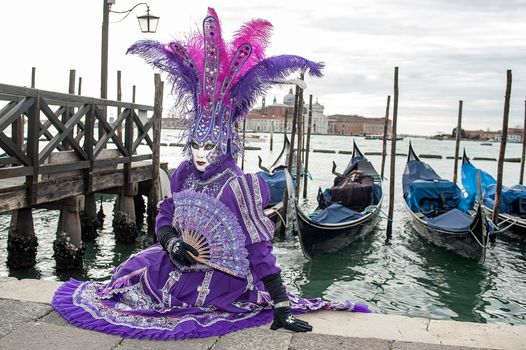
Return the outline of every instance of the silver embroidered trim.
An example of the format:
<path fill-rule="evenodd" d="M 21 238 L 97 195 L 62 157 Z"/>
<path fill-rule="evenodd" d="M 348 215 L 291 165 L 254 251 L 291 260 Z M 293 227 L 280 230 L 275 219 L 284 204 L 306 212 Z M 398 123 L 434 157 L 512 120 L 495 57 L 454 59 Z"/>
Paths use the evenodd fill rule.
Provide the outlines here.
<path fill-rule="evenodd" d="M 172 270 L 169 274 L 169 276 L 165 284 L 162 288 L 161 290 L 162 296 L 162 302 L 165 307 L 170 307 L 171 305 L 171 295 L 170 291 L 172 287 L 180 278 L 182 274 L 179 270 Z"/>
<path fill-rule="evenodd" d="M 231 188 L 235 196 L 239 209 L 240 209 L 242 218 L 246 228 L 249 233 L 252 243 L 256 243 L 261 241 L 261 240 L 252 220 L 251 220 L 250 216 L 244 196 L 237 178 L 229 182 Z"/>
<path fill-rule="evenodd" d="M 73 304 L 87 312 L 95 319 L 99 320 L 101 319 L 113 325 L 125 326 L 137 329 L 173 330 L 179 325 L 188 321 L 193 321 L 202 327 L 208 327 L 218 322 L 228 322 L 233 323 L 245 320 L 255 316 L 263 310 L 262 306 L 256 309 L 240 318 L 232 320 L 227 318 L 232 314 L 227 312 L 221 313 L 216 313 L 212 320 L 203 320 L 203 322 L 193 315 L 186 315 L 178 319 L 172 319 L 165 317 L 153 317 L 138 315 L 124 315 L 117 313 L 111 308 L 106 308 L 99 303 L 99 299 L 97 295 L 97 284 L 92 282 L 85 282 L 77 287 L 73 295 Z M 79 294 L 85 285 L 88 285 L 81 295 L 79 300 Z M 98 309 L 98 313 L 93 310 L 92 307 Z M 96 304 L 103 307 L 96 308 Z M 120 319 L 111 319 L 112 316 Z"/>
<path fill-rule="evenodd" d="M 261 192 L 260 188 L 259 177 L 254 174 L 250 174 L 252 181 L 254 189 L 254 193 L 256 204 L 256 208 L 255 208 L 257 215 L 259 219 L 264 225 L 266 229 L 266 235 L 269 240 L 272 240 L 273 236 L 274 227 L 272 221 L 265 215 L 263 205 L 263 201 Z"/>
<path fill-rule="evenodd" d="M 228 168 L 219 173 L 215 175 L 208 179 L 204 180 L 200 180 L 192 173 L 184 180 L 182 188 L 204 193 L 212 197 L 219 198 L 222 194 L 224 190 L 230 179 L 236 177 L 235 173 L 232 169 Z"/>
<path fill-rule="evenodd" d="M 276 308 L 286 307 L 290 307 L 290 301 L 283 301 L 281 302 L 275 303 L 274 306 Z"/>
<path fill-rule="evenodd" d="M 254 289 L 253 278 L 252 272 L 249 270 L 247 275 L 246 277 L 247 281 L 247 285 L 245 289 L 245 291 L 252 290 Z"/>
<path fill-rule="evenodd" d="M 210 289 L 209 289 L 211 281 L 213 274 L 214 271 L 207 271 L 201 284 L 197 289 L 198 290 L 198 294 L 195 305 L 198 307 L 202 307 L 204 304 L 206 298 L 210 292 Z"/>
<path fill-rule="evenodd" d="M 257 209 L 253 207 L 255 203 L 257 206 L 252 197 L 251 191 L 245 176 L 244 178 L 244 176 L 240 178 L 244 189 L 246 193 L 248 205 L 250 211 L 250 215 L 252 219 L 252 220 L 257 228 L 258 233 L 262 233 L 260 234 L 267 239 L 269 239 L 268 235 L 266 234 L 266 230 L 262 225 L 258 219 L 256 213 Z"/>

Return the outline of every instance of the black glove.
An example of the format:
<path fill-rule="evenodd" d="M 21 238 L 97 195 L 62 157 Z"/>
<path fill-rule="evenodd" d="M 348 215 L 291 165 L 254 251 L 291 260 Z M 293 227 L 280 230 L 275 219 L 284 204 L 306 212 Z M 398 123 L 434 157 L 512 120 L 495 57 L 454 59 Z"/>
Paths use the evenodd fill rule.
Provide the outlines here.
<path fill-rule="evenodd" d="M 279 307 L 275 308 L 274 315 L 274 320 L 270 328 L 273 330 L 276 330 L 282 327 L 288 330 L 295 332 L 305 332 L 312 331 L 312 326 L 307 322 L 296 318 L 292 315 L 290 307 Z"/>
<path fill-rule="evenodd" d="M 280 273 L 276 273 L 265 277 L 262 280 L 275 305 L 274 314 L 274 320 L 271 326 L 272 331 L 282 328 L 296 332 L 305 332 L 312 331 L 312 326 L 306 322 L 296 318 L 292 315 L 288 297 Z"/>
<path fill-rule="evenodd" d="M 164 226 L 159 228 L 157 232 L 157 237 L 159 242 L 163 248 L 169 255 L 171 260 L 176 262 L 181 265 L 185 266 L 189 266 L 195 264 L 196 260 L 189 254 L 190 251 L 195 257 L 199 255 L 196 249 L 183 241 L 179 237 L 181 236 L 176 234 L 176 229 L 171 226 Z"/>

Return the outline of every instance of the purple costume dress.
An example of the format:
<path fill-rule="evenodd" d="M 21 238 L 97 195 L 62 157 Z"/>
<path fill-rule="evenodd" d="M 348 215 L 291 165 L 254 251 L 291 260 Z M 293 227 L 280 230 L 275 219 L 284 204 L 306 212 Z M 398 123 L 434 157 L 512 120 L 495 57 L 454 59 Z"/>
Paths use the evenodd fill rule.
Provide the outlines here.
<path fill-rule="evenodd" d="M 129 338 L 180 339 L 222 335 L 236 330 L 271 323 L 273 316 L 273 303 L 262 282 L 262 278 L 280 271 L 272 252 L 273 223 L 265 216 L 263 209 L 269 201 L 269 189 L 265 182 L 256 175 L 243 173 L 231 157 L 226 156 L 217 164 L 209 165 L 204 173 L 198 171 L 190 160 L 182 162 L 170 180 L 173 198 L 165 198 L 160 204 L 156 224 L 157 228 L 173 223 L 179 202 L 202 204 L 203 198 L 236 227 L 243 241 L 240 260 L 248 259 L 248 273 L 242 278 L 199 264 L 188 267 L 176 266 L 158 243 L 132 256 L 116 268 L 109 283 L 71 280 L 59 287 L 52 301 L 53 308 L 72 324 L 84 328 Z M 367 311 L 366 307 L 346 301 L 342 303 L 331 303 L 316 299 L 304 299 L 289 293 L 292 311 L 303 312 L 320 309 L 362 311 Z"/>

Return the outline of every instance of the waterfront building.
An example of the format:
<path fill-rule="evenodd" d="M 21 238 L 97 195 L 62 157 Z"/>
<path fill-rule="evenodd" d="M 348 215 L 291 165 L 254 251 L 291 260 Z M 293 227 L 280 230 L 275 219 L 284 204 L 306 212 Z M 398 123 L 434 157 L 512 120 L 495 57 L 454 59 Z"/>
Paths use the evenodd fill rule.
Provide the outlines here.
<path fill-rule="evenodd" d="M 278 103 L 275 97 L 272 104 L 267 105 L 264 97 L 261 106 L 256 107 L 250 111 L 246 119 L 246 129 L 256 132 L 274 132 L 281 133 L 285 130 L 290 133 L 292 129 L 292 123 L 294 108 L 295 96 L 291 87 L 288 94 L 283 99 L 283 103 Z M 316 100 L 312 107 L 312 134 L 327 134 L 328 130 L 328 119 L 323 113 L 325 108 Z M 308 104 L 304 104 L 303 111 L 304 125 L 308 124 Z M 287 125 L 284 124 L 287 119 Z"/>
<path fill-rule="evenodd" d="M 368 118 L 357 115 L 346 115 L 336 114 L 328 117 L 328 133 L 336 135 L 353 135 L 357 136 L 374 135 L 383 135 L 384 129 L 385 118 Z M 388 120 L 388 133 L 390 133 L 391 127 L 391 120 Z"/>

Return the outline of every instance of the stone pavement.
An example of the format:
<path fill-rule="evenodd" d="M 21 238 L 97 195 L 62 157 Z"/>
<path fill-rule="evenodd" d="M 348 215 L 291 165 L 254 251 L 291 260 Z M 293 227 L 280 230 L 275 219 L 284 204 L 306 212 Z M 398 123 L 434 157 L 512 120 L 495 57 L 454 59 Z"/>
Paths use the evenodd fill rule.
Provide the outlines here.
<path fill-rule="evenodd" d="M 426 349 L 432 350 L 455 349 L 526 349 L 526 326 L 519 326 L 443 321 L 376 314 L 357 314 L 341 312 L 316 312 L 302 317 L 314 325 L 314 333 L 297 334 L 286 331 L 270 331 L 267 326 L 245 330 L 218 337 L 180 341 L 154 341 L 125 339 L 118 337 L 81 329 L 71 326 L 52 310 L 50 303 L 54 290 L 61 283 L 52 281 L 32 280 L 19 280 L 12 278 L 0 278 L 0 349 L 25 350 L 55 349 L 102 350 L 150 350 L 159 349 L 212 350 L 261 349 L 267 350 L 354 349 L 403 350 Z"/>

